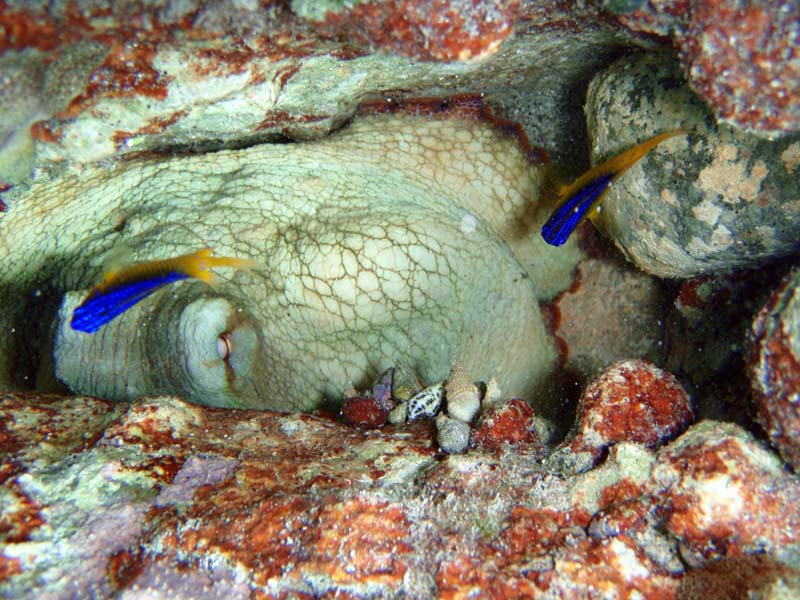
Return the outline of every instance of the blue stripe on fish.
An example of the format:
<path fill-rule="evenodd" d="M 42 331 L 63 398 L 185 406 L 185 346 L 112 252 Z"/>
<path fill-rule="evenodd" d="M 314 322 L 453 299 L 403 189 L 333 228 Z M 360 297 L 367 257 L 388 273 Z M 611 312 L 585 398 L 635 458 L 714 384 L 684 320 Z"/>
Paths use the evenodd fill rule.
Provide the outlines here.
<path fill-rule="evenodd" d="M 257 267 L 258 263 L 252 260 L 230 257 L 214 257 L 211 248 L 204 248 L 196 252 L 168 259 L 146 261 L 106 274 L 104 280 L 90 291 L 81 305 L 75 309 L 71 323 L 73 329 L 88 333 L 92 333 L 119 315 L 163 286 L 173 282 L 190 278 L 195 278 L 213 286 L 217 278 L 211 269 L 217 267 L 248 269 Z"/>
<path fill-rule="evenodd" d="M 555 246 L 559 246 L 565 243 L 573 231 L 588 213 L 598 198 L 606 189 L 616 173 L 605 173 L 595 179 L 579 190 L 570 198 L 554 211 L 542 228 L 541 235 L 548 244 Z"/>
<path fill-rule="evenodd" d="M 172 271 L 145 279 L 123 281 L 116 285 L 109 286 L 105 289 L 96 291 L 88 296 L 75 310 L 70 324 L 74 330 L 90 333 L 94 332 L 113 319 L 163 286 L 173 282 L 189 278 L 189 274 L 177 271 Z"/>

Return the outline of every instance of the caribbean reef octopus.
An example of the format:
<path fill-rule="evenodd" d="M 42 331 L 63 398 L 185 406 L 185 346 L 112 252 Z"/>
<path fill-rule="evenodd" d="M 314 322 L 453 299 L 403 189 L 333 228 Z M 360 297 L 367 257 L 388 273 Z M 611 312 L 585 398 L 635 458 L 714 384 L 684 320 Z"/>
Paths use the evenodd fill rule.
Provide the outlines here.
<path fill-rule="evenodd" d="M 19 192 L 0 221 L 0 298 L 3 335 L 0 350 L 0 385 L 72 392 L 121 399 L 166 393 L 214 406 L 306 411 L 340 399 L 345 386 L 363 384 L 388 367 L 403 363 L 426 381 L 442 380 L 456 359 L 478 378 L 497 377 L 507 395 L 534 398 L 554 366 L 556 354 L 537 302 L 567 286 L 574 261 L 551 262 L 554 252 L 577 255 L 576 249 L 548 249 L 537 233 L 547 214 L 536 206 L 543 171 L 514 138 L 487 124 L 454 116 L 366 114 L 319 142 L 261 144 L 239 149 L 180 156 L 144 156 L 109 166 L 91 165 L 76 174 L 37 178 L 29 189 Z M 217 255 L 253 260 L 256 268 L 218 271 L 222 282 L 213 287 L 193 279 L 166 286 L 91 335 L 69 327 L 72 312 L 102 276 L 104 260 L 126 246 L 136 262 L 168 258 L 211 247 Z"/>

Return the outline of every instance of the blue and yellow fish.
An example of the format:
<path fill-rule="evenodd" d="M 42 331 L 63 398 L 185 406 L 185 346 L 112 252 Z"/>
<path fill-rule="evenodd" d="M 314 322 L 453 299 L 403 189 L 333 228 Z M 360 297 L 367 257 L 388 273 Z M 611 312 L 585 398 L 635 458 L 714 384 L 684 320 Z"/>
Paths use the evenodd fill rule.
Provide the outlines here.
<path fill-rule="evenodd" d="M 169 259 L 144 262 L 107 273 L 103 281 L 91 290 L 86 298 L 74 311 L 70 326 L 75 330 L 91 334 L 163 286 L 184 279 L 195 278 L 214 286 L 217 278 L 211 269 L 215 267 L 252 268 L 257 264 L 252 260 L 226 257 L 212 257 L 212 249 L 206 248 L 193 253 Z"/>
<path fill-rule="evenodd" d="M 541 233 L 546 242 L 554 246 L 559 246 L 565 243 L 572 232 L 587 218 L 594 219 L 611 183 L 615 181 L 629 168 L 660 143 L 669 138 L 687 133 L 683 130 L 674 130 L 656 136 L 589 170 L 561 192 L 559 202 L 550 217 L 542 228 Z"/>

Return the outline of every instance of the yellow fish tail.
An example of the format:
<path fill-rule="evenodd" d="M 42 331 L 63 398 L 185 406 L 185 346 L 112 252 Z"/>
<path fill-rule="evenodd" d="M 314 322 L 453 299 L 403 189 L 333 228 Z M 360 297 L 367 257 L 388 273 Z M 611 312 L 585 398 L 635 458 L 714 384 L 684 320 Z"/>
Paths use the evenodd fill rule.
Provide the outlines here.
<path fill-rule="evenodd" d="M 254 260 L 231 257 L 214 257 L 211 248 L 204 248 L 194 253 L 163 261 L 170 264 L 171 270 L 184 272 L 189 276 L 205 282 L 212 286 L 218 283 L 218 277 L 210 270 L 217 267 L 227 267 L 239 269 L 251 269 L 257 267 L 258 263 Z"/>

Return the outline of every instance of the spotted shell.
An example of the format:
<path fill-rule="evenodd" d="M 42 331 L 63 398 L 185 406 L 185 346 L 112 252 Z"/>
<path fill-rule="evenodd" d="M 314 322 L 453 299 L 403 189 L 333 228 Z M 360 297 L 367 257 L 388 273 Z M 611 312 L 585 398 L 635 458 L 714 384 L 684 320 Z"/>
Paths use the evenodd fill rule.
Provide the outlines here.
<path fill-rule="evenodd" d="M 418 418 L 423 417 L 433 418 L 440 410 L 444 393 L 444 384 L 438 383 L 422 390 L 411 398 L 408 402 L 408 420 L 412 421 Z"/>
<path fill-rule="evenodd" d="M 450 416 L 465 422 L 470 422 L 476 415 L 480 407 L 480 390 L 474 383 L 470 374 L 460 363 L 455 363 L 452 367 L 446 387 L 447 411 Z"/>

